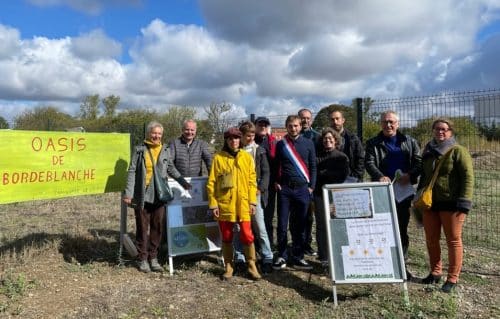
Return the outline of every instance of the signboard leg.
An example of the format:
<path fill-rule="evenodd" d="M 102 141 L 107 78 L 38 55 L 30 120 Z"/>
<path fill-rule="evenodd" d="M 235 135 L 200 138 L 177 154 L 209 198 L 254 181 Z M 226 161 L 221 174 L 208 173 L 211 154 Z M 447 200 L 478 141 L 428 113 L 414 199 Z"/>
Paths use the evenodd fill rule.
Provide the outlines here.
<path fill-rule="evenodd" d="M 336 285 L 334 283 L 333 288 L 333 292 L 334 306 L 336 307 L 338 306 L 338 302 L 337 295 Z"/>
<path fill-rule="evenodd" d="M 120 196 L 121 207 L 120 220 L 120 242 L 118 255 L 118 259 L 119 265 L 122 265 L 122 258 L 124 243 L 124 236 L 126 232 L 127 218 L 127 206 L 122 200 L 122 196 Z"/>
<path fill-rule="evenodd" d="M 409 307 L 410 305 L 408 290 L 407 283 L 405 280 L 403 283 L 403 288 L 404 300 L 405 306 Z"/>
<path fill-rule="evenodd" d="M 174 271 L 173 264 L 173 257 L 171 256 L 169 256 L 169 270 L 170 276 L 172 276 Z"/>

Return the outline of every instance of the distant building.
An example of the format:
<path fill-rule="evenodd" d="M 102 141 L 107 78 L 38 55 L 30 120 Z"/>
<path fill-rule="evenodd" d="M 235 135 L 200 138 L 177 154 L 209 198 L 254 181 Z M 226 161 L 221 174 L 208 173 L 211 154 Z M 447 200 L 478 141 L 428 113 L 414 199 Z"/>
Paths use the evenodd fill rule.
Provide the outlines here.
<path fill-rule="evenodd" d="M 483 96 L 474 98 L 474 121 L 479 124 L 486 125 L 490 125 L 494 123 L 499 126 L 500 122 L 500 95 L 495 95 L 493 96 Z"/>

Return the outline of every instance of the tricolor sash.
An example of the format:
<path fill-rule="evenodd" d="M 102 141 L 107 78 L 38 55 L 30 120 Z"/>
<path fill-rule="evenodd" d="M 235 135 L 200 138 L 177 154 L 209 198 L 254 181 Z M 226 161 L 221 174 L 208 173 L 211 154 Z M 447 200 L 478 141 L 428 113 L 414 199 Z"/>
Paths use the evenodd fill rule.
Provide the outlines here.
<path fill-rule="evenodd" d="M 300 155 L 297 151 L 291 139 L 287 134 L 284 139 L 284 150 L 285 150 L 284 154 L 290 159 L 294 166 L 296 168 L 300 175 L 302 175 L 308 184 L 310 183 L 309 171 L 307 166 L 304 161 Z"/>

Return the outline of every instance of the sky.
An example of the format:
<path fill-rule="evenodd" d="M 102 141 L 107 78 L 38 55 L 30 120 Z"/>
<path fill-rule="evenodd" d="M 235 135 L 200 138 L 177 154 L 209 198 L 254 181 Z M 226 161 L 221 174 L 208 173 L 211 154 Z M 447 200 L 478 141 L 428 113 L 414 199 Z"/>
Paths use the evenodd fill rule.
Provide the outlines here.
<path fill-rule="evenodd" d="M 98 94 L 102 97 L 116 95 L 121 98 L 119 108 L 123 110 L 137 108 L 165 111 L 172 106 L 187 106 L 197 108 L 199 118 L 211 103 L 232 103 L 234 114 L 241 118 L 252 113 L 269 116 L 295 113 L 304 106 L 316 111 L 332 103 L 350 104 L 351 98 L 368 96 L 377 99 L 434 94 L 445 91 L 463 91 L 500 88 L 500 0 L 313 0 L 197 0 L 18 0 L 0 2 L 0 115 L 12 123 L 16 116 L 40 106 L 54 106 L 71 115 L 76 115 L 85 96 Z"/>

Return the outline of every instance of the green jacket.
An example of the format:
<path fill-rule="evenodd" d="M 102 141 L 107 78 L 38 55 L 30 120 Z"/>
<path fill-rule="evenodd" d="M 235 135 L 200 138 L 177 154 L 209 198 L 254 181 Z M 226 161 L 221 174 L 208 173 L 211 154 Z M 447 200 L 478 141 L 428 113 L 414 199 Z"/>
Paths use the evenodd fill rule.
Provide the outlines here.
<path fill-rule="evenodd" d="M 441 211 L 445 210 L 454 211 L 469 212 L 472 206 L 472 200 L 474 183 L 474 179 L 472 159 L 467 149 L 460 145 L 454 144 L 450 154 L 446 158 L 440 167 L 437 179 L 433 187 L 433 199 L 431 211 Z M 432 147 L 431 141 L 426 146 L 422 155 L 423 163 L 423 170 L 418 187 L 420 189 L 429 184 L 432 177 L 434 167 L 437 166 L 439 160 L 443 158 L 445 152 Z"/>

